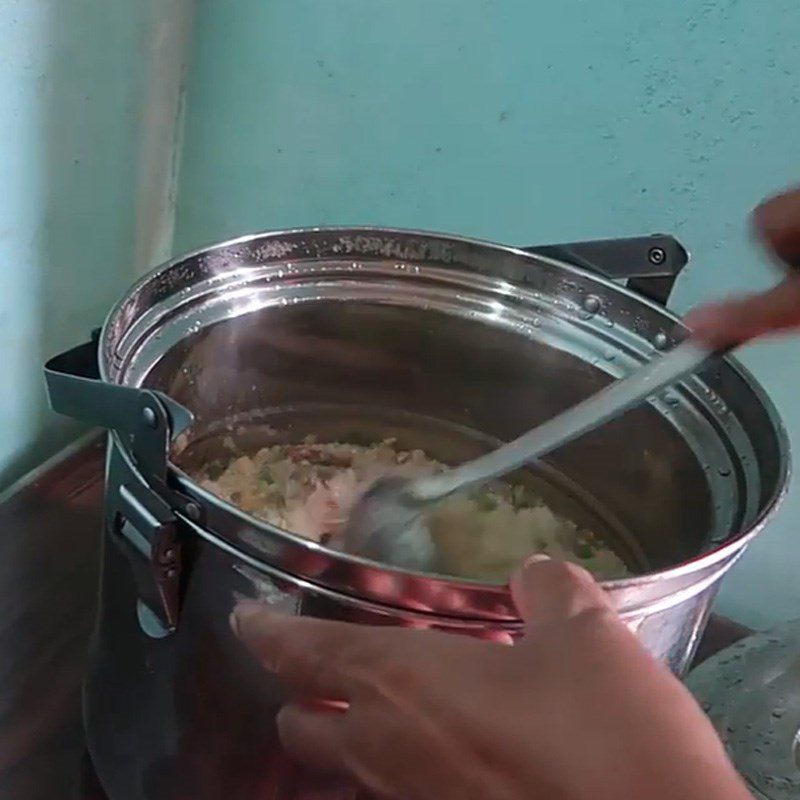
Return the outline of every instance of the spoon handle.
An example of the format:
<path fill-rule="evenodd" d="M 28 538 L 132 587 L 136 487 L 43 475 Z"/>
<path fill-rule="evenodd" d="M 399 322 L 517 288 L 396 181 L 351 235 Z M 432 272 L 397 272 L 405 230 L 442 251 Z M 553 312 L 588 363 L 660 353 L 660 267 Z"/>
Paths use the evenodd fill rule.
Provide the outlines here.
<path fill-rule="evenodd" d="M 499 477 L 539 458 L 634 407 L 685 376 L 695 371 L 712 356 L 721 353 L 690 339 L 675 348 L 665 355 L 650 362 L 627 377 L 616 381 L 592 396 L 498 449 L 441 474 L 414 481 L 409 491 L 421 500 L 430 501 L 444 497 L 458 490 Z"/>

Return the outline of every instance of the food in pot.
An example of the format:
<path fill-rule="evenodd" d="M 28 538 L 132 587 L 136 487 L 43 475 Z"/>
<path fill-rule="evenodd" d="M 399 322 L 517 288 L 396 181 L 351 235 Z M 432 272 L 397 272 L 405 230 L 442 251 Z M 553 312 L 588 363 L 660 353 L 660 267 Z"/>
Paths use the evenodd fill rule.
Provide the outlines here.
<path fill-rule="evenodd" d="M 303 444 L 267 446 L 252 455 L 240 455 L 197 476 L 202 486 L 247 512 L 274 525 L 324 544 L 346 520 L 355 501 L 378 479 L 387 476 L 418 477 L 445 470 L 446 466 L 428 457 L 422 450 L 399 450 L 392 438 L 375 444 L 318 443 L 310 436 Z M 628 574 L 624 562 L 592 533 L 556 513 L 524 486 L 496 483 L 468 494 L 451 497 L 430 511 L 426 519 L 437 550 L 439 573 L 470 579 L 501 582 L 531 554 L 541 553 L 579 563 L 600 577 L 611 578 Z"/>

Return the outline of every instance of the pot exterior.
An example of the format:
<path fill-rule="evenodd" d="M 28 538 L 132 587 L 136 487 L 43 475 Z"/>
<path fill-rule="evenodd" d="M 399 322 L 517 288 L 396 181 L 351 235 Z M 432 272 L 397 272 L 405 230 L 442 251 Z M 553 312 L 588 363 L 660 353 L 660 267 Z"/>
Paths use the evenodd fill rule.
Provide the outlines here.
<path fill-rule="evenodd" d="M 405 449 L 421 448 L 444 463 L 460 463 L 543 422 L 674 345 L 683 336 L 678 321 L 662 307 L 686 253 L 669 237 L 522 250 L 435 234 L 386 230 L 339 229 L 264 233 L 208 248 L 160 267 L 133 287 L 111 313 L 96 341 L 52 359 L 46 370 L 51 402 L 57 411 L 110 430 L 104 566 L 99 617 L 85 689 L 85 716 L 92 759 L 112 800 L 302 800 L 355 797 L 351 788 L 319 785 L 284 759 L 273 722 L 283 698 L 277 682 L 244 653 L 227 624 L 237 598 L 260 598 L 286 613 L 367 623 L 433 628 L 510 643 L 522 630 L 507 587 L 438 575 L 404 572 L 331 550 L 258 520 L 207 492 L 197 480 L 232 430 L 253 452 L 274 434 L 348 442 L 347 431 L 395 437 Z M 652 654 L 681 676 L 692 659 L 721 580 L 776 511 L 786 491 L 789 463 L 785 430 L 757 382 L 733 360 L 725 359 L 555 453 L 529 475 L 547 505 L 607 540 L 634 569 L 635 576 L 602 583 L 618 612 Z M 604 278 L 588 270 L 605 258 Z"/>
<path fill-rule="evenodd" d="M 284 698 L 279 684 L 244 651 L 229 627 L 229 613 L 238 598 L 258 599 L 285 613 L 364 623 L 433 628 L 508 643 L 520 633 L 519 623 L 450 617 L 388 606 L 336 593 L 257 562 L 231 548 L 211 534 L 193 527 L 184 529 L 184 564 L 190 564 L 183 590 L 180 624 L 174 633 L 156 639 L 141 615 L 140 595 L 129 560 L 110 534 L 105 539 L 100 611 L 85 687 L 84 710 L 90 753 L 104 787 L 112 800 L 217 800 L 229 797 L 239 800 L 308 800 L 312 799 L 349 800 L 356 797 L 352 787 L 320 783 L 288 761 L 281 750 L 273 720 Z M 617 594 L 614 600 L 646 648 L 680 675 L 687 668 L 702 634 L 712 602 L 724 574 L 740 555 L 741 549 L 713 566 L 672 583 L 652 581 L 647 595 Z M 125 459 L 111 447 L 109 492 L 113 492 L 125 470 Z"/>

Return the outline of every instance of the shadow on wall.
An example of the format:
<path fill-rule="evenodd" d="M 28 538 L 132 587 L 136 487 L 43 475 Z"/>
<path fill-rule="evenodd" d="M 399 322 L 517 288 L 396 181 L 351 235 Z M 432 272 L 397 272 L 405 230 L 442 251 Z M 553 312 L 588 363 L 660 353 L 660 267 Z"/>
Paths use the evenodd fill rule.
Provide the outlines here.
<path fill-rule="evenodd" d="M 26 89 L 15 98 L 23 112 L 13 134 L 20 139 L 19 197 L 12 196 L 12 203 L 28 198 L 27 227 L 10 235 L 29 238 L 17 248 L 31 263 L 14 263 L 15 279 L 0 303 L 15 305 L 0 316 L 0 335 L 9 351 L 8 380 L 13 384 L 0 394 L 0 412 L 13 422 L 0 436 L 0 487 L 5 486 L 73 439 L 80 430 L 76 424 L 52 414 L 47 405 L 41 368 L 46 358 L 86 339 L 124 288 L 131 282 L 135 234 L 136 170 L 139 156 L 140 112 L 145 71 L 148 22 L 147 4 L 115 0 L 31 0 L 30 7 L 16 13 L 2 11 L 4 36 L 30 37 L 30 41 L 17 48 L 10 67 Z"/>

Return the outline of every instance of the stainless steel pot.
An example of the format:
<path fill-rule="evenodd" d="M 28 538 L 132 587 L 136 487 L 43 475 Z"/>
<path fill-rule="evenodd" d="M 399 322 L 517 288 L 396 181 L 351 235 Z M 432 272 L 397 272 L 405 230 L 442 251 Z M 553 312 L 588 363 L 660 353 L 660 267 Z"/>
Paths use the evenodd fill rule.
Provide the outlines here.
<path fill-rule="evenodd" d="M 111 313 L 95 341 L 55 358 L 46 369 L 54 409 L 111 429 L 106 512 L 108 531 L 100 617 L 86 693 L 86 716 L 92 754 L 112 798 L 304 798 L 311 789 L 281 758 L 272 722 L 281 692 L 241 653 L 227 628 L 227 618 L 235 596 L 261 597 L 291 613 L 391 624 L 431 627 L 506 640 L 520 629 L 506 587 L 403 572 L 334 552 L 259 521 L 210 495 L 189 477 L 194 468 L 218 456 L 231 436 L 244 450 L 285 439 L 394 435 L 406 446 L 422 446 L 441 461 L 458 462 L 539 423 L 672 345 L 683 329 L 657 301 L 664 301 L 687 255 L 674 239 L 662 236 L 521 250 L 435 234 L 387 230 L 337 229 L 260 234 L 205 249 L 159 268 L 135 285 Z M 773 513 L 787 485 L 787 440 L 774 409 L 753 379 L 728 358 L 520 474 L 556 508 L 604 534 L 640 574 L 604 584 L 619 612 L 651 651 L 681 674 L 693 653 L 721 579 Z"/>

